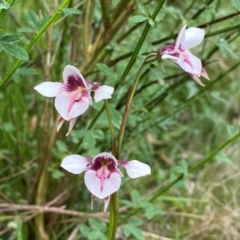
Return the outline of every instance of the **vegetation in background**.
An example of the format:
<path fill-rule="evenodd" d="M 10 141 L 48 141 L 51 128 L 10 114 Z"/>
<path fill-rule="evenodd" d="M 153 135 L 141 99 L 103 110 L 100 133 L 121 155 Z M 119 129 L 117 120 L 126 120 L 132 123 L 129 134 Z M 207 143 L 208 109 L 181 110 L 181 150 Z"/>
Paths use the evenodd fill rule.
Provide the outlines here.
<path fill-rule="evenodd" d="M 86 1 L 67 0 L 43 1 L 23 1 L 1 0 L 0 8 L 0 143 L 0 239 L 37 239 L 41 240 L 108 239 L 109 225 L 109 212 L 104 213 L 102 200 L 96 200 L 92 211 L 90 205 L 91 194 L 85 189 L 83 175 L 71 175 L 60 167 L 62 159 L 68 155 L 75 154 L 92 157 L 102 152 L 112 150 L 113 142 L 104 101 L 96 103 L 78 118 L 73 130 L 69 136 L 65 137 L 68 127 L 66 122 L 58 133 L 56 125 L 58 117 L 53 100 L 42 97 L 32 88 L 44 81 L 62 82 L 62 73 L 65 66 L 69 64 L 78 67 L 86 80 L 115 87 L 115 91 L 108 103 L 116 139 L 119 134 L 129 91 L 136 78 L 139 78 L 120 148 L 115 148 L 119 160 L 136 159 L 149 165 L 152 171 L 148 177 L 130 180 L 125 172 L 118 195 L 119 204 L 116 239 L 207 240 L 236 240 L 240 239 L 239 198 L 240 163 L 239 158 L 239 110 L 240 94 L 239 67 L 240 63 L 239 54 L 240 35 L 239 30 L 240 1 L 207 0 L 199 1 L 116 0 Z M 165 60 L 151 61 L 138 73 L 148 55 L 173 42 L 184 23 L 189 27 L 198 27 L 205 30 L 205 40 L 191 51 L 201 59 L 211 81 L 202 80 L 206 87 L 200 86 L 174 64 Z"/>

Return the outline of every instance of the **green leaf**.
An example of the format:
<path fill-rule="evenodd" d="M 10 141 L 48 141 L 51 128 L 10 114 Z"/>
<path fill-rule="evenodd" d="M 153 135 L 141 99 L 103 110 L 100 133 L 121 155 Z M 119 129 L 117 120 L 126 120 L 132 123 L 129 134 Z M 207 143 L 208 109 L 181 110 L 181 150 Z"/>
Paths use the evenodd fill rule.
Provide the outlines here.
<path fill-rule="evenodd" d="M 138 228 L 132 225 L 131 228 L 131 232 L 134 237 L 138 240 L 145 240 L 145 238 L 142 233 L 142 231 Z"/>
<path fill-rule="evenodd" d="M 23 38 L 23 35 L 21 34 L 8 34 L 4 36 L 0 39 L 1 42 L 9 43 L 13 43 L 19 41 Z"/>
<path fill-rule="evenodd" d="M 17 32 L 18 30 L 18 32 L 22 32 L 31 33 L 36 31 L 29 27 L 21 27 L 23 28 L 18 28 Z"/>
<path fill-rule="evenodd" d="M 227 131 L 230 137 L 232 137 L 237 134 L 237 132 L 233 125 L 227 125 Z"/>
<path fill-rule="evenodd" d="M 232 4 L 232 6 L 238 10 L 239 12 L 240 10 L 240 0 L 231 0 Z"/>
<path fill-rule="evenodd" d="M 150 18 L 149 17 L 148 22 L 154 29 L 155 23 L 151 18 Z"/>
<path fill-rule="evenodd" d="M 219 44 L 220 51 L 223 57 L 226 58 L 228 56 L 232 57 L 234 59 L 239 59 L 238 55 L 232 50 L 228 44 L 228 43 L 225 39 L 221 38 L 220 37 Z"/>
<path fill-rule="evenodd" d="M 133 202 L 134 203 L 138 203 L 139 202 L 140 194 L 139 193 L 135 188 L 132 192 L 131 190 L 131 198 Z"/>
<path fill-rule="evenodd" d="M 226 156 L 223 152 L 219 152 L 216 156 L 217 157 L 215 157 L 218 163 L 223 163 L 224 162 L 229 164 L 233 164 L 232 160 Z"/>
<path fill-rule="evenodd" d="M 82 224 L 81 224 L 79 229 L 82 234 L 86 237 L 88 237 L 89 233 L 89 229 L 86 225 Z"/>
<path fill-rule="evenodd" d="M 53 169 L 52 167 L 51 176 L 53 179 L 59 179 L 63 177 L 64 177 L 64 173 L 57 169 Z"/>
<path fill-rule="evenodd" d="M 1 42 L 1 45 L 3 49 L 16 58 L 24 60 L 29 60 L 28 53 L 23 48 L 16 45 L 15 45 L 8 43 Z"/>
<path fill-rule="evenodd" d="M 97 63 L 96 65 L 99 70 L 105 75 L 108 76 L 115 77 L 115 75 L 110 68 L 106 65 L 101 63 Z"/>
<path fill-rule="evenodd" d="M 38 26 L 38 17 L 36 13 L 32 10 L 27 10 L 24 15 L 25 19 L 30 26 L 36 31 Z"/>
<path fill-rule="evenodd" d="M 20 75 L 26 76 L 33 75 L 37 75 L 38 74 L 36 70 L 32 68 L 20 68 L 18 71 Z"/>
<path fill-rule="evenodd" d="M 9 3 L 3 0 L 0 4 L 0 9 L 9 9 L 10 7 Z"/>
<path fill-rule="evenodd" d="M 81 11 L 75 8 L 63 8 L 62 11 L 65 16 L 74 15 L 75 14 L 79 14 L 77 15 L 81 14 Z"/>
<path fill-rule="evenodd" d="M 83 143 L 83 147 L 86 149 L 90 148 L 91 146 L 91 148 L 95 146 L 96 142 L 96 141 L 92 133 L 92 132 L 85 130 L 84 132 Z"/>
<path fill-rule="evenodd" d="M 111 118 L 112 116 L 113 125 L 119 129 L 120 129 L 121 122 L 122 118 L 122 116 L 120 112 L 116 110 L 112 104 L 110 104 Z"/>
<path fill-rule="evenodd" d="M 58 140 L 57 139 L 56 144 L 58 151 L 66 153 L 68 150 L 66 143 L 60 140 Z"/>
<path fill-rule="evenodd" d="M 142 13 L 146 16 L 149 16 L 149 12 L 148 11 L 144 5 L 140 3 L 138 3 L 138 7 Z"/>
<path fill-rule="evenodd" d="M 134 16 L 129 18 L 129 22 L 132 23 L 139 22 L 143 22 L 149 19 L 147 16 L 141 15 L 136 15 Z"/>

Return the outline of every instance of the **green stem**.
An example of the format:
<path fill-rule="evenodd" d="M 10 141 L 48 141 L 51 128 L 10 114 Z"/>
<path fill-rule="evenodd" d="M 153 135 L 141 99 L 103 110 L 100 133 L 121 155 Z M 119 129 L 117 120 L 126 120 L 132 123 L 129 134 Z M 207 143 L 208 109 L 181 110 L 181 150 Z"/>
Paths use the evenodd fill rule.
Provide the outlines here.
<path fill-rule="evenodd" d="M 43 26 L 34 36 L 25 49 L 28 53 L 30 50 L 36 42 L 47 29 L 55 20 L 58 16 L 62 14 L 61 10 L 68 4 L 70 0 L 64 0 L 55 12 L 50 18 Z M 12 68 L 5 76 L 0 82 L 0 89 L 2 88 L 11 77 L 21 64 L 22 60 L 20 60 L 20 59 L 16 61 Z"/>
<path fill-rule="evenodd" d="M 228 145 L 240 137 L 240 132 L 230 138 L 220 146 L 212 152 L 209 156 L 189 170 L 188 172 L 191 173 L 195 172 L 195 171 L 208 163 L 212 160 L 213 160 L 216 155 L 223 149 Z M 150 199 L 149 197 L 149 202 L 152 202 L 160 196 L 167 191 L 178 182 L 184 178 L 185 177 L 184 174 L 180 174 L 175 180 L 171 182 L 165 187 L 156 192 Z M 127 214 L 119 223 L 119 225 L 123 224 L 128 219 L 132 216 L 139 212 L 142 209 L 140 208 L 136 208 L 136 209 Z"/>
<path fill-rule="evenodd" d="M 2 9 L 0 13 L 0 22 L 1 24 L 3 20 L 6 15 L 12 6 L 15 2 L 15 0 L 11 0 L 7 2 L 9 3 L 8 4 L 11 6 L 7 9 Z"/>
<path fill-rule="evenodd" d="M 109 9 L 110 1 L 108 0 L 101 0 L 100 3 L 101 1 L 101 5 L 102 11 L 103 21 L 105 28 L 109 28 L 111 22 L 110 21 Z"/>
<path fill-rule="evenodd" d="M 114 128 L 113 124 L 110 110 L 109 105 L 107 100 L 104 100 L 105 107 L 106 111 L 109 124 L 110 131 L 111 137 L 111 150 L 114 155 L 115 155 L 115 139 Z"/>
<path fill-rule="evenodd" d="M 137 74 L 136 78 L 129 91 L 127 100 L 123 116 L 119 132 L 118 143 L 116 154 L 117 160 L 120 156 L 120 152 L 123 138 L 127 121 L 130 111 L 132 102 L 137 86 L 143 69 L 146 64 L 155 60 L 156 60 L 157 53 L 153 53 L 149 55 L 141 66 Z M 154 58 L 152 59 L 148 59 L 152 57 Z"/>
<path fill-rule="evenodd" d="M 90 28 L 91 22 L 91 14 L 92 4 L 92 0 L 88 0 L 86 4 L 86 8 L 85 12 L 86 10 L 84 21 L 84 45 L 85 55 L 86 57 L 88 53 L 88 49 L 90 42 L 90 32 L 91 26 Z"/>
<path fill-rule="evenodd" d="M 151 27 L 152 26 L 148 23 L 147 23 L 143 31 L 135 49 L 129 62 L 119 81 L 115 87 L 115 92 L 118 87 L 118 86 L 122 84 L 122 83 L 125 79 L 132 67 L 135 62 L 135 61 L 143 43 Z M 161 9 L 165 1 L 166 0 L 160 0 L 151 17 L 152 20 L 154 20 Z"/>
<path fill-rule="evenodd" d="M 117 226 L 118 214 L 118 192 L 116 192 L 111 195 L 110 208 L 110 216 L 109 231 L 108 240 L 115 240 Z"/>

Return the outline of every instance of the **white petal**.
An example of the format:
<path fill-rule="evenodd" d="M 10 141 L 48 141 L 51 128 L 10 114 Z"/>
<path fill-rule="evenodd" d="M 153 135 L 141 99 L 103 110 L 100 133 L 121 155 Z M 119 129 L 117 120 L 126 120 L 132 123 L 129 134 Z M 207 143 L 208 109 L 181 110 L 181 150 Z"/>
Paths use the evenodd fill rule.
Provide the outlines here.
<path fill-rule="evenodd" d="M 182 44 L 184 42 L 185 38 L 186 27 L 187 25 L 185 24 L 180 31 L 176 40 L 175 45 L 174 52 L 178 50 L 181 43 Z"/>
<path fill-rule="evenodd" d="M 80 78 L 82 83 L 85 87 L 86 89 L 90 89 L 88 84 L 86 82 L 84 78 L 80 72 L 77 68 L 71 65 L 66 65 L 68 66 L 65 66 L 63 73 L 63 80 L 65 84 L 67 83 L 69 75 L 70 76 L 74 76 L 75 78 L 78 77 Z"/>
<path fill-rule="evenodd" d="M 146 164 L 136 160 L 131 160 L 133 161 L 118 161 L 118 163 L 122 166 L 126 168 L 127 173 L 130 178 L 136 178 L 151 174 L 151 170 L 149 166 L 149 165 Z"/>
<path fill-rule="evenodd" d="M 192 28 L 188 28 L 185 33 L 185 39 L 183 43 L 184 47 L 187 47 L 185 48 L 189 49 L 198 45 L 201 43 L 204 37 L 205 33 L 206 32 L 202 29 L 194 27 L 190 27 Z"/>
<path fill-rule="evenodd" d="M 82 97 L 80 101 L 74 103 L 70 111 L 68 111 L 70 103 L 70 97 L 68 92 L 64 91 L 60 91 L 55 100 L 55 106 L 58 112 L 65 120 L 69 121 L 69 120 L 77 117 L 84 113 L 88 108 L 91 103 L 92 103 L 91 100 L 90 94 L 89 97 Z"/>
<path fill-rule="evenodd" d="M 86 168 L 87 165 L 89 161 L 89 158 L 86 158 L 82 156 L 78 155 L 70 155 L 66 157 L 62 160 L 61 167 L 70 172 L 74 174 L 79 174 L 83 172 Z"/>
<path fill-rule="evenodd" d="M 54 82 L 44 82 L 40 84 L 33 88 L 37 91 L 42 95 L 46 97 L 56 97 L 56 96 L 58 93 L 60 89 L 63 85 L 62 83 Z"/>
<path fill-rule="evenodd" d="M 100 86 L 95 90 L 94 91 L 95 93 L 94 98 L 95 102 L 98 102 L 104 99 L 110 99 L 112 94 L 113 94 L 114 90 L 114 88 L 110 86 L 102 85 L 104 86 Z"/>
<path fill-rule="evenodd" d="M 178 58 L 177 64 L 185 71 L 189 73 L 194 74 L 198 76 L 202 75 L 201 74 L 202 65 L 201 60 L 191 53 L 189 50 L 185 49 L 185 54 L 184 58 Z"/>
<path fill-rule="evenodd" d="M 101 186 L 100 188 L 101 183 L 100 178 L 96 176 L 96 172 L 92 170 L 88 170 L 85 174 L 84 179 L 85 179 L 85 183 L 88 189 L 92 194 L 101 199 L 107 198 L 108 197 L 113 193 L 117 191 L 120 187 L 121 181 L 121 176 L 117 173 L 111 173 L 108 179 L 107 177 L 104 181 L 103 189 L 101 191 Z"/>

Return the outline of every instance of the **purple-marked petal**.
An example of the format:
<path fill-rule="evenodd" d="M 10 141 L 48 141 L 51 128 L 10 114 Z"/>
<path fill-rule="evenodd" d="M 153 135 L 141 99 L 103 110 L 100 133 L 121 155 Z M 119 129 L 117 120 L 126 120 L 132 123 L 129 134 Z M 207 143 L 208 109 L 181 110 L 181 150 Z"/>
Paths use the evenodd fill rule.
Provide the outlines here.
<path fill-rule="evenodd" d="M 185 33 L 185 39 L 183 43 L 184 47 L 186 47 L 188 49 L 192 48 L 200 44 L 203 40 L 205 33 L 206 32 L 202 29 L 194 27 L 191 27 L 187 29 Z"/>
<path fill-rule="evenodd" d="M 94 98 L 95 102 L 98 102 L 104 99 L 110 99 L 112 94 L 113 94 L 114 90 L 114 88 L 110 86 L 102 85 L 104 86 L 100 86 L 95 90 L 94 91 L 95 93 Z"/>
<path fill-rule="evenodd" d="M 194 55 L 188 50 L 186 48 L 185 53 L 183 58 L 178 58 L 177 64 L 185 71 L 189 73 L 198 75 L 199 76 L 201 75 L 201 71 L 202 67 L 201 60 Z"/>
<path fill-rule="evenodd" d="M 184 42 L 185 38 L 186 27 L 187 25 L 185 24 L 182 28 L 178 35 L 177 39 L 176 39 L 174 51 L 175 52 L 179 49 L 180 45 L 180 44 Z"/>
<path fill-rule="evenodd" d="M 70 120 L 69 119 L 69 124 L 68 131 L 66 135 L 67 136 L 70 134 L 74 126 L 77 119 L 78 118 L 74 118 Z"/>
<path fill-rule="evenodd" d="M 63 80 L 65 84 L 67 84 L 69 80 L 69 78 L 74 77 L 78 82 L 79 80 L 79 83 L 87 89 L 89 89 L 89 87 L 84 78 L 80 72 L 77 68 L 71 65 L 66 65 L 68 66 L 65 66 L 63 73 Z"/>
<path fill-rule="evenodd" d="M 133 160 L 131 161 L 118 161 L 119 165 L 120 165 L 126 168 L 127 173 L 130 178 L 136 178 L 151 174 L 151 170 L 149 166 L 149 165 L 146 164 L 138 161 L 137 160 Z"/>
<path fill-rule="evenodd" d="M 86 170 L 87 165 L 89 162 L 89 158 L 86 158 L 82 156 L 78 155 L 70 155 L 66 157 L 62 160 L 61 167 L 70 172 L 74 174 L 79 174 Z"/>
<path fill-rule="evenodd" d="M 117 191 L 120 187 L 121 181 L 121 176 L 117 173 L 111 173 L 109 177 L 104 180 L 104 184 L 102 190 L 101 189 L 101 180 L 100 178 L 96 176 L 96 171 L 92 170 L 88 170 L 85 174 L 84 179 L 85 179 L 85 183 L 88 189 L 92 194 L 101 199 L 103 199 L 109 196 L 113 193 Z"/>
<path fill-rule="evenodd" d="M 112 160 L 114 163 L 114 167 L 117 168 L 118 164 L 118 162 L 116 158 L 110 153 L 106 152 L 102 152 L 104 153 L 101 153 L 95 156 L 92 161 L 92 162 L 94 166 L 94 163 L 98 160 L 103 159 Z"/>
<path fill-rule="evenodd" d="M 60 116 L 59 117 L 57 121 L 57 133 L 59 131 L 63 124 L 65 120 Z"/>
<path fill-rule="evenodd" d="M 73 103 L 69 112 L 69 108 L 71 101 L 69 93 L 65 91 L 61 91 L 56 97 L 55 102 L 55 106 L 60 115 L 66 120 L 69 121 L 69 120 L 77 117 L 84 113 L 88 108 L 91 103 L 92 103 L 90 94 L 88 92 L 88 96 L 84 96 L 78 101 Z"/>
<path fill-rule="evenodd" d="M 54 82 L 44 82 L 40 84 L 33 88 L 37 91 L 42 95 L 46 97 L 56 97 L 60 89 L 63 85 L 62 83 Z"/>

